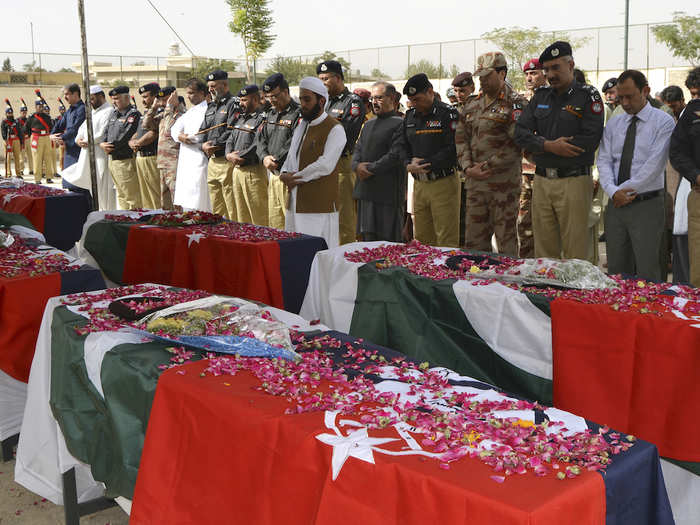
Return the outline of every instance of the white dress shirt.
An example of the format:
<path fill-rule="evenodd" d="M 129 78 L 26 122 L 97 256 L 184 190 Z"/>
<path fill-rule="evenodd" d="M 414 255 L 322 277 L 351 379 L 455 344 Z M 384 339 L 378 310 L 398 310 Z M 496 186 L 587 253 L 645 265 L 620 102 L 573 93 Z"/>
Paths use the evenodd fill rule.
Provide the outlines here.
<path fill-rule="evenodd" d="M 663 111 L 655 108 L 647 102 L 636 115 L 638 119 L 636 127 L 635 143 L 629 179 L 621 184 L 617 180 L 623 148 L 628 127 L 633 116 L 626 113 L 608 121 L 601 140 L 597 164 L 601 186 L 611 199 L 619 189 L 634 189 L 638 194 L 664 189 L 664 172 L 668 157 L 670 140 L 675 124 L 674 119 Z"/>
<path fill-rule="evenodd" d="M 176 175 L 175 193 L 173 203 L 184 208 L 212 212 L 212 207 L 207 182 L 207 173 L 208 159 L 202 150 L 202 144 L 199 140 L 193 144 L 180 142 L 179 135 L 183 133 L 191 137 L 202 139 L 203 135 L 195 136 L 201 126 L 208 105 L 205 99 L 199 104 L 192 107 L 175 121 L 171 129 L 171 135 L 174 140 L 181 144 L 179 151 Z"/>

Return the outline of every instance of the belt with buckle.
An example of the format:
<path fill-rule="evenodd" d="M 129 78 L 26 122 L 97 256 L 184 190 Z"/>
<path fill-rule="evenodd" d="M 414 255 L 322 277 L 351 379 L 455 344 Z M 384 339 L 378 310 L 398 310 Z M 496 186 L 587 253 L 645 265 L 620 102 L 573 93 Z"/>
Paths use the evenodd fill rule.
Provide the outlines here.
<path fill-rule="evenodd" d="M 158 153 L 156 152 L 147 152 L 139 151 L 138 154 L 141 157 L 149 157 L 154 156 Z"/>
<path fill-rule="evenodd" d="M 425 174 L 417 174 L 411 173 L 415 180 L 424 182 L 437 180 L 451 175 L 454 173 L 451 171 L 446 171 L 444 170 L 439 172 L 432 172 Z"/>
<path fill-rule="evenodd" d="M 592 172 L 591 166 L 583 166 L 571 168 L 546 168 L 537 166 L 535 172 L 536 174 L 550 179 L 557 179 L 581 176 L 590 176 Z"/>
<path fill-rule="evenodd" d="M 663 190 L 659 189 L 660 190 L 656 190 L 642 193 L 636 194 L 635 198 L 630 204 L 637 202 L 646 200 L 654 198 L 659 196 L 662 194 Z"/>

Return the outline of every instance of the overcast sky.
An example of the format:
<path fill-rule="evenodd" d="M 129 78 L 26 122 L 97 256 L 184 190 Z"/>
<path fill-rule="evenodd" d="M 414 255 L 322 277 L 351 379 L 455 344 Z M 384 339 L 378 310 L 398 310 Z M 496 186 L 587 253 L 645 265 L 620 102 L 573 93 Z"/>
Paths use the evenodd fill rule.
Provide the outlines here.
<path fill-rule="evenodd" d="M 313 0 L 272 0 L 270 4 L 273 11 L 277 40 L 267 56 L 279 55 L 312 54 L 328 49 L 335 51 L 401 44 L 444 41 L 474 38 L 496 27 L 509 26 L 535 26 L 549 30 L 615 25 L 624 23 L 624 0 L 553 1 L 543 0 L 532 2 L 493 0 L 486 2 L 448 0 L 388 2 Z M 88 44 L 91 54 L 167 55 L 168 46 L 177 39 L 146 0 L 121 0 L 117 2 L 102 0 L 85 0 Z M 3 14 L 3 37 L 0 51 L 31 51 L 29 23 L 33 21 L 35 50 L 43 52 L 80 52 L 80 44 L 76 0 L 33 0 L 29 2 L 14 2 L 12 8 L 5 7 Z M 239 40 L 227 30 L 230 13 L 224 0 L 151 0 L 197 55 L 235 58 L 241 55 L 243 50 Z M 630 24 L 670 21 L 675 10 L 698 14 L 696 0 L 667 0 L 663 2 L 630 0 Z"/>

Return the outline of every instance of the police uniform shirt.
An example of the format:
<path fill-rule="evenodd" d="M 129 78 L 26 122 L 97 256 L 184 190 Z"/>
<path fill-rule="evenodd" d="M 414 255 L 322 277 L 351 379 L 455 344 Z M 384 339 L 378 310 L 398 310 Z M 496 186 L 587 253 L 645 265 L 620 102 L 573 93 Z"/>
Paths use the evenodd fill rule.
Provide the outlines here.
<path fill-rule="evenodd" d="M 225 147 L 231 131 L 235 122 L 240 115 L 241 111 L 237 98 L 230 93 L 228 93 L 222 97 L 209 103 L 202 123 L 201 130 L 207 129 L 217 125 L 219 126 L 205 133 L 204 142 L 210 142 L 218 148 L 214 153 L 214 157 L 221 157 L 225 155 Z"/>
<path fill-rule="evenodd" d="M 106 142 L 113 144 L 114 148 L 111 154 L 113 160 L 121 160 L 133 157 L 133 150 L 129 147 L 128 142 L 136 132 L 140 119 L 140 113 L 130 106 L 122 111 L 114 109 L 107 122 L 106 137 Z"/>
<path fill-rule="evenodd" d="M 301 117 L 300 105 L 291 99 L 289 104 L 285 109 L 280 112 L 273 107 L 266 114 L 267 116 L 257 136 L 257 149 L 258 155 L 261 161 L 267 156 L 273 156 L 277 165 L 281 168 L 285 161 L 290 147 L 293 133 Z"/>
<path fill-rule="evenodd" d="M 53 124 L 50 116 L 44 113 L 34 113 L 28 118 L 25 130 L 27 134 L 49 135 Z"/>
<path fill-rule="evenodd" d="M 326 112 L 332 117 L 339 121 L 343 127 L 346 135 L 347 140 L 345 148 L 342 155 L 352 154 L 356 142 L 365 119 L 365 105 L 361 98 L 357 95 L 350 92 L 346 86 L 343 91 L 338 95 L 330 98 Z"/>
<path fill-rule="evenodd" d="M 23 129 L 19 119 L 11 119 L 7 118 L 2 121 L 1 129 L 2 127 L 2 137 L 6 142 L 10 139 L 14 139 L 15 138 L 19 139 L 22 145 L 24 141 Z"/>
<path fill-rule="evenodd" d="M 138 152 L 140 156 L 144 157 L 153 156 L 157 154 L 158 144 L 158 134 L 156 131 L 156 136 L 154 141 L 146 145 L 141 147 Z M 144 118 L 140 118 L 138 124 L 137 129 L 134 135 L 134 138 L 139 139 L 144 136 L 147 132 L 152 130 L 144 129 Z M 159 108 L 158 114 L 162 116 L 162 112 L 163 108 Z"/>
<path fill-rule="evenodd" d="M 604 105 L 596 87 L 575 82 L 560 96 L 553 87 L 545 86 L 538 88 L 516 123 L 515 142 L 525 150 L 533 153 L 536 166 L 544 168 L 571 168 L 593 166 L 595 154 L 602 136 L 604 123 Z M 544 141 L 572 136 L 571 143 L 586 150 L 579 155 L 574 157 L 563 157 L 544 151 Z"/>
<path fill-rule="evenodd" d="M 453 169 L 457 163 L 455 140 L 455 132 L 459 117 L 457 111 L 450 106 L 436 99 L 426 115 L 419 114 L 414 107 L 408 110 L 402 124 L 394 138 L 394 147 L 405 164 L 410 163 L 412 158 L 416 157 L 424 159 L 431 164 L 430 180 L 451 175 Z"/>
<path fill-rule="evenodd" d="M 233 125 L 228 139 L 226 143 L 225 154 L 237 151 L 239 155 L 245 159 L 244 165 L 249 165 L 259 163 L 256 153 L 256 134 L 264 121 L 266 115 L 261 105 L 258 109 L 250 113 L 242 113 Z"/>

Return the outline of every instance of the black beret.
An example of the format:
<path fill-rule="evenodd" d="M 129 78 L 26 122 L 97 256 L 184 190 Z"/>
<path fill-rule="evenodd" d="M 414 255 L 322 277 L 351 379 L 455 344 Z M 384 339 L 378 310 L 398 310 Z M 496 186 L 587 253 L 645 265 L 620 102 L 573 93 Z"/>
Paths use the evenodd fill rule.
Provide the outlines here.
<path fill-rule="evenodd" d="M 124 85 L 121 85 L 114 88 L 109 91 L 109 96 L 113 96 L 121 94 L 128 94 L 129 92 L 129 87 Z"/>
<path fill-rule="evenodd" d="M 282 73 L 274 73 L 267 78 L 264 82 L 262 87 L 263 91 L 268 92 L 278 87 L 284 88 L 289 87 Z"/>
<path fill-rule="evenodd" d="M 224 80 L 228 79 L 228 75 L 225 71 L 219 70 L 214 70 L 207 75 L 206 79 L 207 81 Z"/>
<path fill-rule="evenodd" d="M 475 84 L 474 83 L 471 72 L 462 72 L 455 77 L 452 82 L 452 86 L 460 87 L 464 87 Z"/>
<path fill-rule="evenodd" d="M 434 87 L 429 81 L 427 75 L 423 73 L 419 73 L 409 78 L 404 86 L 403 90 L 403 94 L 411 96 L 417 93 L 423 92 L 430 88 Z"/>
<path fill-rule="evenodd" d="M 28 110 L 27 106 L 23 104 L 19 108 L 20 111 L 26 111 Z"/>
<path fill-rule="evenodd" d="M 44 99 L 38 98 L 35 101 L 35 106 L 44 106 L 45 104 L 43 100 Z"/>
<path fill-rule="evenodd" d="M 11 111 L 13 114 L 13 109 L 10 107 L 8 107 L 5 109 L 6 113 L 10 113 Z"/>
<path fill-rule="evenodd" d="M 165 86 L 160 89 L 157 95 L 159 97 L 165 97 L 170 95 L 177 89 L 173 86 Z"/>
<path fill-rule="evenodd" d="M 572 56 L 572 49 L 569 43 L 564 41 L 556 41 L 545 49 L 539 57 L 539 62 L 541 66 L 545 61 L 552 60 L 565 56 Z"/>
<path fill-rule="evenodd" d="M 317 75 L 323 73 L 334 73 L 338 75 L 344 80 L 343 70 L 342 65 L 338 61 L 334 60 L 328 60 L 321 63 L 317 65 L 316 70 Z"/>
<path fill-rule="evenodd" d="M 605 81 L 602 87 L 602 92 L 604 93 L 613 87 L 615 87 L 617 83 L 617 78 L 613 77 Z"/>
<path fill-rule="evenodd" d="M 258 86 L 255 84 L 251 84 L 253 85 L 247 85 L 240 89 L 238 93 L 237 94 L 238 97 L 242 97 L 244 96 L 253 94 L 258 92 L 259 90 Z"/>
<path fill-rule="evenodd" d="M 138 93 L 142 95 L 146 92 L 149 92 L 153 94 L 157 94 L 160 90 L 160 88 L 159 84 L 155 82 L 145 84 L 138 89 Z"/>

